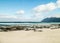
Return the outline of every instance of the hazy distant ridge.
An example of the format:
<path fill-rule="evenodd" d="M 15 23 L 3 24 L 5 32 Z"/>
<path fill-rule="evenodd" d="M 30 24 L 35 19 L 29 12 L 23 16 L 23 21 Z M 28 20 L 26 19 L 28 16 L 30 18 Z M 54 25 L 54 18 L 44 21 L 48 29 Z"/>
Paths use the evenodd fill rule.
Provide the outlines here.
<path fill-rule="evenodd" d="M 46 18 L 41 21 L 42 22 L 60 22 L 60 18 L 52 17 L 48 18 Z"/>

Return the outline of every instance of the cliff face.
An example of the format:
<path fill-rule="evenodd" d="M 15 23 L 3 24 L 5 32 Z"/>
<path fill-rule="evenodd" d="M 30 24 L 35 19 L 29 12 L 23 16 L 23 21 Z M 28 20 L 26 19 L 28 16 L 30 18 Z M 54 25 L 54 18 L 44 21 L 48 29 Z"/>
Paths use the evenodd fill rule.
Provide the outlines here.
<path fill-rule="evenodd" d="M 41 21 L 42 22 L 60 22 L 60 18 L 52 17 L 48 18 L 46 18 Z"/>

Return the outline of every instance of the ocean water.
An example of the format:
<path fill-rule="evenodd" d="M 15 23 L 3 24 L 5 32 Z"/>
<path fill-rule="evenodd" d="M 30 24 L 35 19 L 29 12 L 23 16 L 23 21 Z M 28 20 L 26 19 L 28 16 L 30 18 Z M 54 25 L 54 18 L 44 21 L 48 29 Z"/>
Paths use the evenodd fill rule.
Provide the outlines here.
<path fill-rule="evenodd" d="M 55 22 L 53 23 L 0 23 L 0 25 L 42 25 L 53 24 L 60 24 L 60 22 Z"/>

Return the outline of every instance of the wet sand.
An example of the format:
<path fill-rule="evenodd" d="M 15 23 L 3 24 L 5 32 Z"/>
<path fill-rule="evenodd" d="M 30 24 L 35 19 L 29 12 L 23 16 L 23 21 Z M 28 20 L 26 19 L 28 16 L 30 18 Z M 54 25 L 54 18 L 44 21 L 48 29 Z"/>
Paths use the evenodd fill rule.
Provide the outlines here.
<path fill-rule="evenodd" d="M 39 32 L 29 31 L 23 31 L 25 30 L 21 31 L 16 31 L 4 32 L 0 32 L 0 43 L 60 43 L 60 29 L 56 29 L 52 30 L 48 29 L 43 29 L 43 32 Z"/>

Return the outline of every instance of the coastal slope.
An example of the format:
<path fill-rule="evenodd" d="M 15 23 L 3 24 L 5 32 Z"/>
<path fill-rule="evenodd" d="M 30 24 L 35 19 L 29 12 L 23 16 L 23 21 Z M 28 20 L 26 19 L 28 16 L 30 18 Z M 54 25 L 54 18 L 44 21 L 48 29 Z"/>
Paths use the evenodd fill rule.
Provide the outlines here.
<path fill-rule="evenodd" d="M 60 18 L 54 17 L 49 17 L 51 18 L 46 18 L 41 21 L 42 22 L 60 22 Z"/>

